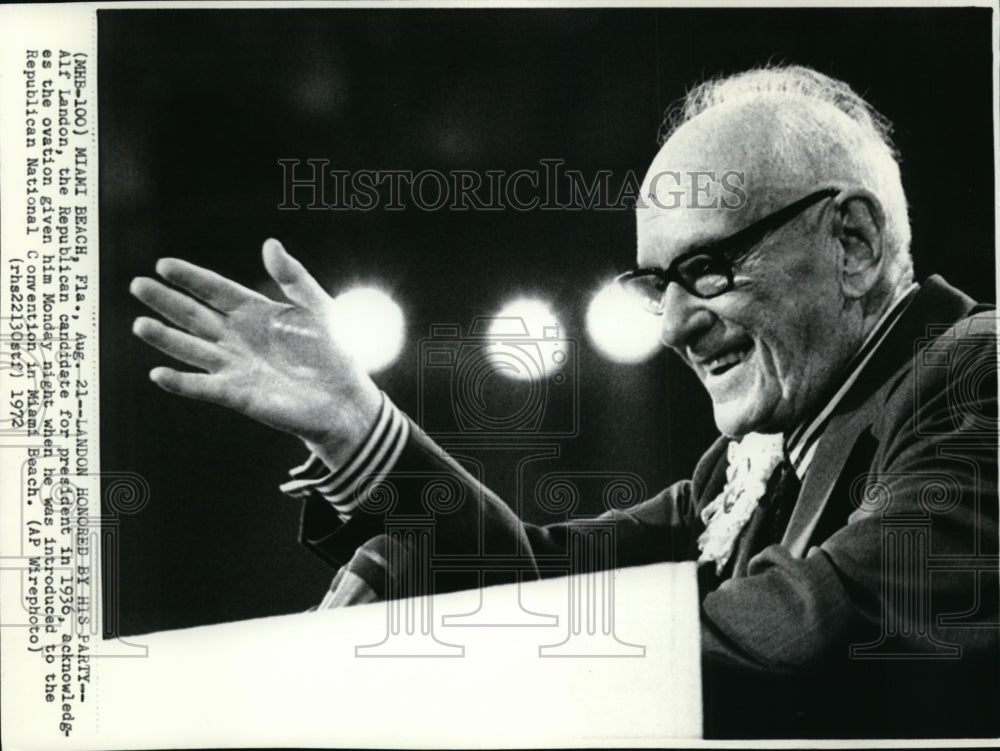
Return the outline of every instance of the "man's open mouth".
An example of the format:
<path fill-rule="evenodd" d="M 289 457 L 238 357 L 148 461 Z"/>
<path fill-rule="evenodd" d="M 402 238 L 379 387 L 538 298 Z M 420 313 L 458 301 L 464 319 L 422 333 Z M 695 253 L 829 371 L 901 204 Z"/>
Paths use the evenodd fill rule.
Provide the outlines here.
<path fill-rule="evenodd" d="M 719 355 L 706 360 L 703 362 L 702 366 L 709 375 L 717 377 L 727 372 L 743 361 L 751 351 L 753 345 L 746 345 L 735 349 L 731 349 Z"/>

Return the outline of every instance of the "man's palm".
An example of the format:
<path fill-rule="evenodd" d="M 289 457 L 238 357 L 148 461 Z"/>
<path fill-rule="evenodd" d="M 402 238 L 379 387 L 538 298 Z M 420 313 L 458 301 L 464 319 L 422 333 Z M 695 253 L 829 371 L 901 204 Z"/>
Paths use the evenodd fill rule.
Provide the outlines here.
<path fill-rule="evenodd" d="M 169 392 L 226 406 L 269 426 L 294 434 L 313 444 L 335 444 L 359 433 L 358 426 L 373 419 L 379 399 L 376 387 L 337 344 L 331 332 L 328 316 L 329 296 L 295 259 L 288 255 L 276 240 L 267 240 L 263 252 L 265 266 L 291 304 L 276 302 L 206 269 L 178 259 L 163 259 L 157 263 L 157 273 L 184 293 L 151 278 L 136 278 L 130 288 L 134 295 L 177 327 L 140 316 L 132 329 L 145 343 L 204 372 L 184 372 L 161 366 L 150 372 L 150 379 Z"/>

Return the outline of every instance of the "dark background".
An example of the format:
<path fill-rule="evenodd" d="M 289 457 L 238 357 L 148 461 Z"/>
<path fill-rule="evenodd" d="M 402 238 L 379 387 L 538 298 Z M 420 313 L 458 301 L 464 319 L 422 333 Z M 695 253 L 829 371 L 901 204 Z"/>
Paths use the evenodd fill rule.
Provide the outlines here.
<path fill-rule="evenodd" d="M 131 277 L 152 274 L 157 257 L 184 257 L 266 292 L 272 291 L 258 257 L 263 238 L 277 236 L 334 293 L 356 281 L 376 282 L 392 291 L 408 318 L 407 344 L 398 362 L 375 378 L 403 410 L 416 415 L 418 342 L 433 323 L 468 323 L 475 315 L 489 315 L 515 294 L 536 293 L 551 299 L 579 352 L 580 437 L 560 441 L 561 456 L 543 469 L 635 472 L 652 491 L 686 476 L 714 436 L 709 404 L 693 376 L 663 353 L 641 366 L 611 364 L 591 348 L 584 334 L 584 312 L 596 286 L 632 264 L 635 232 L 631 212 L 278 211 L 283 183 L 277 159 L 326 158 L 341 169 L 537 169 L 540 158 L 562 158 L 570 169 L 642 173 L 657 150 L 656 133 L 666 107 L 699 79 L 773 61 L 806 64 L 848 82 L 894 122 L 911 209 L 918 279 L 937 272 L 982 301 L 995 299 L 990 11 L 986 9 L 640 9 L 100 11 L 101 327 L 102 469 L 140 473 L 150 485 L 149 501 L 140 512 L 118 517 L 117 633 L 130 634 L 303 610 L 319 600 L 333 572 L 297 545 L 298 504 L 277 492 L 287 470 L 304 457 L 298 442 L 224 410 L 166 395 L 147 380 L 148 369 L 167 360 L 129 335 L 131 321 L 144 310 L 126 294 Z M 487 482 L 508 499 L 514 494 L 514 468 L 502 452 L 484 458 Z M 533 521 L 547 518 L 525 497 L 521 513 Z M 600 499 L 591 498 L 578 511 L 600 512 Z"/>

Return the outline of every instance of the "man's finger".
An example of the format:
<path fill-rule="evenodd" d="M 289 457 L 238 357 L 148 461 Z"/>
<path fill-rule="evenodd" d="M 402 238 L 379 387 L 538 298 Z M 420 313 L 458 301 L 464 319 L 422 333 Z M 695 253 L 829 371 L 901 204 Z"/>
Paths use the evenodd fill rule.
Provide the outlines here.
<path fill-rule="evenodd" d="M 133 333 L 148 344 L 168 355 L 191 365 L 207 370 L 215 369 L 223 365 L 223 354 L 219 348 L 187 333 L 169 327 L 154 319 L 141 317 L 133 323 Z"/>
<path fill-rule="evenodd" d="M 162 258 L 156 264 L 156 271 L 171 283 L 184 289 L 222 313 L 230 313 L 250 301 L 258 300 L 267 301 L 266 297 L 216 273 L 180 259 L 172 258 Z"/>
<path fill-rule="evenodd" d="M 197 302 L 190 297 L 170 288 L 155 280 L 145 277 L 138 277 L 132 281 L 129 288 L 130 292 L 143 303 L 176 325 L 200 337 L 213 341 L 217 339 L 223 328 L 224 317 L 219 313 Z"/>
<path fill-rule="evenodd" d="M 166 367 L 156 367 L 150 373 L 150 379 L 157 385 L 167 391 L 189 398 L 220 404 L 224 403 L 223 392 L 217 381 L 216 377 L 208 374 L 180 372 Z"/>
<path fill-rule="evenodd" d="M 264 264 L 268 273 L 280 286 L 287 299 L 295 305 L 318 312 L 329 300 L 329 296 L 299 261 L 290 256 L 278 240 L 270 238 L 264 242 L 262 252 Z"/>

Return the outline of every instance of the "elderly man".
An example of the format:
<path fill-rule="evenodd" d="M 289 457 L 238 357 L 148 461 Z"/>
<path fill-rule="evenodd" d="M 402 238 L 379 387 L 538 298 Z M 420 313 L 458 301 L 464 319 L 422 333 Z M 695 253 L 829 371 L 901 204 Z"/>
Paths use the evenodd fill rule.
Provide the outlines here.
<path fill-rule="evenodd" d="M 634 508 L 609 512 L 617 533 L 617 566 L 687 558 L 699 560 L 708 734 L 741 736 L 994 735 L 998 669 L 996 344 L 993 313 L 936 277 L 914 284 L 906 201 L 886 121 L 847 85 L 802 67 L 755 70 L 698 86 L 672 115 L 668 137 L 651 165 L 637 204 L 638 267 L 620 277 L 662 321 L 662 339 L 694 370 L 710 395 L 721 436 L 700 461 L 692 480 L 677 483 Z M 204 372 L 155 368 L 150 378 L 167 391 L 222 404 L 303 439 L 313 453 L 284 489 L 306 498 L 302 542 L 330 562 L 340 566 L 385 528 L 383 516 L 360 503 L 373 478 L 395 481 L 400 508 L 420 513 L 421 477 L 446 472 L 467 488 L 463 508 L 434 518 L 438 551 L 476 552 L 479 544 L 531 560 L 563 552 L 574 522 L 540 527 L 524 524 L 394 407 L 321 329 L 327 294 L 275 240 L 264 245 L 264 264 L 291 304 L 275 303 L 217 275 L 173 258 L 159 261 L 157 272 L 189 296 L 148 278 L 134 280 L 132 293 L 179 328 L 141 317 L 133 330 L 146 342 Z M 342 567 L 324 605 L 372 600 L 382 591 L 378 565 Z M 739 173 L 740 192 L 710 181 L 687 184 L 663 176 Z M 294 360 L 292 340 L 313 341 L 308 367 Z M 930 558 L 954 564 L 930 573 Z M 396 568 L 411 565 L 405 554 L 393 559 Z"/>

